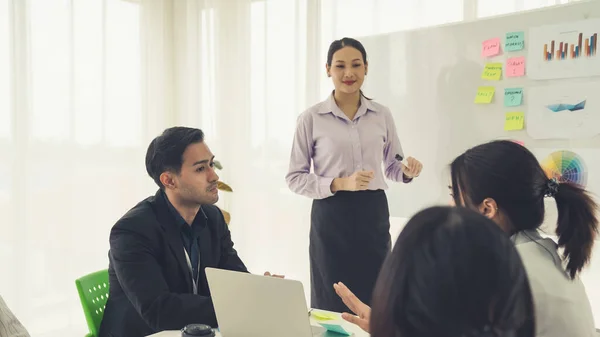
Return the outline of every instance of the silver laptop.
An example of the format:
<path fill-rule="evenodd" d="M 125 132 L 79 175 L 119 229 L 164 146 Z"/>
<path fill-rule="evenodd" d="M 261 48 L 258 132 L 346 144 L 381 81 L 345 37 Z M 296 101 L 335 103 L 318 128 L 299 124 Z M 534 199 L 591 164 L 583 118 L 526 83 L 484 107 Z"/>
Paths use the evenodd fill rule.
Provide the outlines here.
<path fill-rule="evenodd" d="M 223 337 L 302 337 L 323 336 L 326 332 L 325 328 L 311 326 L 302 282 L 297 281 L 211 268 L 206 268 L 206 274 L 220 331 Z"/>

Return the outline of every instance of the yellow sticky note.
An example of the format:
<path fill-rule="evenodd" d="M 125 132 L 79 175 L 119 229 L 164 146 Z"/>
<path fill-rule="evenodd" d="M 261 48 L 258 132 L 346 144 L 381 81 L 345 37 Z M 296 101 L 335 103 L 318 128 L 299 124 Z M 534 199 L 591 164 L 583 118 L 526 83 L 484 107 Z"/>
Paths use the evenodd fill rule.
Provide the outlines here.
<path fill-rule="evenodd" d="M 522 130 L 524 127 L 524 113 L 522 112 L 507 112 L 505 118 L 505 122 L 504 129 L 505 131 L 509 131 Z"/>
<path fill-rule="evenodd" d="M 480 104 L 487 104 L 491 103 L 492 100 L 495 92 L 495 88 L 490 86 L 483 86 L 478 88 L 478 91 L 475 98 L 475 103 Z"/>
<path fill-rule="evenodd" d="M 502 63 L 487 63 L 485 67 L 483 72 L 481 78 L 487 80 L 499 80 L 501 79 L 502 71 Z"/>
<path fill-rule="evenodd" d="M 317 312 L 313 311 L 312 310 L 311 315 L 314 319 L 318 321 L 323 321 L 334 320 L 337 318 L 333 315 L 321 312 Z"/>

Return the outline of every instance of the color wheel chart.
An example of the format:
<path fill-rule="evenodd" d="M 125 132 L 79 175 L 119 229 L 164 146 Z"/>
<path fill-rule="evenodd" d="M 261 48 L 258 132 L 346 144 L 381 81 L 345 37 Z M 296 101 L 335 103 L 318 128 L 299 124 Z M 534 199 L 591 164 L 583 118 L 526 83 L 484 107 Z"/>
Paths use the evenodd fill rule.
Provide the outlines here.
<path fill-rule="evenodd" d="M 549 179 L 555 178 L 560 182 L 568 182 L 577 184 L 583 187 L 585 187 L 587 183 L 587 174 L 588 176 L 587 168 L 581 156 L 571 151 L 557 151 L 552 153 L 541 162 L 542 167 Z"/>

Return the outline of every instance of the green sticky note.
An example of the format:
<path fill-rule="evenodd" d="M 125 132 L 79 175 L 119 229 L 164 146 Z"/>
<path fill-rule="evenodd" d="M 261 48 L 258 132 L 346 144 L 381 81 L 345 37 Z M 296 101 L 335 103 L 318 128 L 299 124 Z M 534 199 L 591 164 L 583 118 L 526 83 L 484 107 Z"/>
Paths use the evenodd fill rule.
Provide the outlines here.
<path fill-rule="evenodd" d="M 524 127 L 524 113 L 522 112 L 508 112 L 505 116 L 505 121 L 504 130 L 507 131 L 511 131 L 522 130 Z"/>
<path fill-rule="evenodd" d="M 523 90 L 522 88 L 507 88 L 505 89 L 504 98 L 504 106 L 506 107 L 510 107 L 519 106 L 522 104 Z"/>
<path fill-rule="evenodd" d="M 334 324 L 318 323 L 322 326 L 329 331 L 339 334 L 347 336 L 350 336 L 351 334 L 345 330 L 342 326 L 337 324 Z"/>
<path fill-rule="evenodd" d="M 487 80 L 494 80 L 496 81 L 501 79 L 502 71 L 502 63 L 487 63 L 485 67 L 483 72 L 481 78 Z"/>
<path fill-rule="evenodd" d="M 334 320 L 337 318 L 333 315 L 321 312 L 317 312 L 313 311 L 312 310 L 311 315 L 315 320 L 320 321 Z"/>
<path fill-rule="evenodd" d="M 483 87 L 479 87 L 474 102 L 478 104 L 490 104 L 493 98 L 495 92 L 495 88 L 490 86 L 481 86 Z"/>
<path fill-rule="evenodd" d="M 522 32 L 510 32 L 506 34 L 504 50 L 507 51 L 519 51 L 523 49 L 524 49 L 524 32 L 520 31 Z"/>

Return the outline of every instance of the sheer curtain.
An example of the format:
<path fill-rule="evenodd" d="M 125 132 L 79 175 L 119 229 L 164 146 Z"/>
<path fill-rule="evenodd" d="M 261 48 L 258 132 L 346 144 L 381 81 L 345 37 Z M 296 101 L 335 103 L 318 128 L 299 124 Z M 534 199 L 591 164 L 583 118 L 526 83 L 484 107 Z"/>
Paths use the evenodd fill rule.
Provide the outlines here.
<path fill-rule="evenodd" d="M 82 336 L 87 330 L 74 285 L 74 279 L 107 266 L 108 232 L 111 226 L 127 209 L 154 190 L 151 181 L 144 176 L 144 155 L 149 136 L 155 135 L 147 126 L 147 121 L 156 119 L 142 110 L 140 15 L 139 4 L 117 0 L 0 0 L 0 152 L 3 159 L 0 163 L 0 261 L 3 272 L 0 281 L 0 293 L 33 336 Z"/>
<path fill-rule="evenodd" d="M 156 190 L 145 172 L 143 159 L 148 142 L 166 127 L 176 124 L 201 127 L 207 134 L 207 142 L 224 166 L 220 177 L 234 188 L 234 193 L 223 193 L 218 205 L 232 214 L 231 228 L 239 253 L 252 271 L 258 273 L 268 270 L 301 280 L 309 294 L 308 243 L 310 200 L 290 193 L 284 181 L 297 115 L 323 98 L 333 89 L 323 70 L 328 43 L 344 36 L 362 36 L 466 20 L 565 2 L 534 0 L 512 0 L 499 3 L 486 0 L 151 0 L 0 0 L 0 157 L 0 265 L 9 272 L 0 276 L 0 293 L 34 336 L 80 336 L 87 331 L 75 290 L 74 278 L 107 267 L 108 233 L 115 221 L 138 201 Z M 405 219 L 392 219 L 394 238 Z"/>
<path fill-rule="evenodd" d="M 188 0 L 175 3 L 172 7 L 174 31 L 185 34 L 175 36 L 175 75 L 177 123 L 200 127 L 206 132 L 208 144 L 225 168 L 219 172 L 221 179 L 233 187 L 234 193 L 222 193 L 219 205 L 232 214 L 231 228 L 236 246 L 243 259 L 252 271 L 258 273 L 268 270 L 302 280 L 308 286 L 308 260 L 307 256 L 309 200 L 295 196 L 288 190 L 284 180 L 296 117 L 306 106 L 306 80 L 308 49 L 306 44 L 307 14 L 307 0 L 281 1 L 241 1 L 237 0 L 195 1 Z M 156 9 L 156 2 L 147 2 L 142 6 Z"/>

